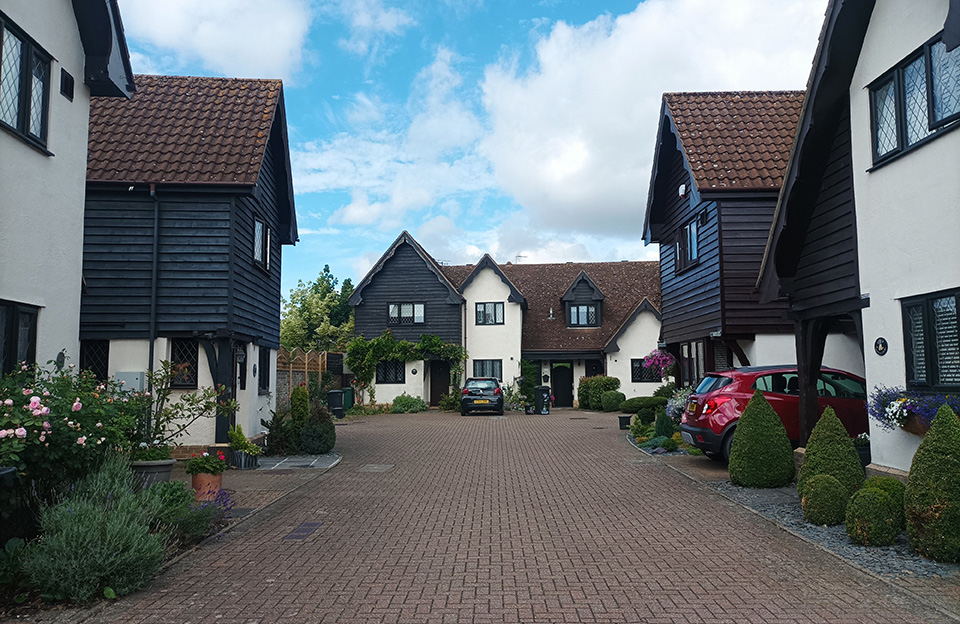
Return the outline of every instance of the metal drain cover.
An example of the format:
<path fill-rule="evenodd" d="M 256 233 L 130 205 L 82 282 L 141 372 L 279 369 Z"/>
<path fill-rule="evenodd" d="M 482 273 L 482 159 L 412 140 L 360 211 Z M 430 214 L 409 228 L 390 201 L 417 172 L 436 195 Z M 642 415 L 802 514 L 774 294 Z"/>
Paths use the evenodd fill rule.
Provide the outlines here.
<path fill-rule="evenodd" d="M 493 417 L 488 417 L 492 420 L 505 420 L 508 418 L 505 416 L 491 416 Z"/>
<path fill-rule="evenodd" d="M 360 467 L 358 472 L 384 473 L 392 471 L 396 466 L 392 464 L 367 464 Z"/>
<path fill-rule="evenodd" d="M 588 420 L 588 418 L 586 417 L 571 417 L 570 420 Z"/>
<path fill-rule="evenodd" d="M 315 532 L 324 522 L 316 521 L 318 522 L 305 522 L 300 525 L 283 538 L 285 540 L 303 540 L 307 537 Z"/>
<path fill-rule="evenodd" d="M 598 426 L 596 427 L 592 427 L 592 429 L 599 430 L 605 429 L 607 427 L 602 427 Z"/>

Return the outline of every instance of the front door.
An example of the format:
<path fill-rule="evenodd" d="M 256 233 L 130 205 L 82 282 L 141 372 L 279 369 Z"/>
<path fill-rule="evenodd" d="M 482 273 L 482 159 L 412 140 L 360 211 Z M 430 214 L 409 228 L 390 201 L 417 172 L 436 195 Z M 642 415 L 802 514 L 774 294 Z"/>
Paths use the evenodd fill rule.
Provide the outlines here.
<path fill-rule="evenodd" d="M 448 362 L 439 360 L 434 360 L 429 362 L 430 372 L 430 406 L 439 406 L 441 397 L 449 392 L 450 380 L 450 367 Z"/>
<path fill-rule="evenodd" d="M 555 398 L 554 403 L 556 407 L 573 407 L 573 369 L 572 362 L 554 362 L 551 367 L 552 391 Z"/>

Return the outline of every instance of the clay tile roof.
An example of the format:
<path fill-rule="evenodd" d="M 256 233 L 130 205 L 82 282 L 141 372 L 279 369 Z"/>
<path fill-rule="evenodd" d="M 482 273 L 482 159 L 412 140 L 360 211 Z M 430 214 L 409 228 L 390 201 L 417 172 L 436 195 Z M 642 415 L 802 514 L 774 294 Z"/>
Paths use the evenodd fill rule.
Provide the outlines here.
<path fill-rule="evenodd" d="M 282 91 L 282 81 L 226 78 L 136 75 L 135 79 L 137 90 L 130 99 L 95 97 L 91 99 L 87 180 L 99 182 L 131 182 L 252 185 L 256 182 Z"/>
<path fill-rule="evenodd" d="M 743 92 L 664 93 L 665 105 L 675 125 L 686 157 L 693 172 L 695 182 L 700 190 L 731 189 L 780 189 L 804 100 L 804 91 L 759 91 Z"/>
<path fill-rule="evenodd" d="M 525 351 L 598 351 L 603 349 L 644 298 L 659 311 L 661 305 L 659 263 L 655 261 L 635 262 L 616 262 L 537 264 L 498 264 L 501 270 L 525 297 L 528 306 L 524 316 L 521 349 Z M 603 293 L 602 325 L 598 328 L 569 329 L 566 325 L 562 297 L 581 271 L 585 272 Z M 474 265 L 442 266 L 449 280 L 459 287 L 472 271 Z M 552 307 L 554 320 L 548 319 Z"/>

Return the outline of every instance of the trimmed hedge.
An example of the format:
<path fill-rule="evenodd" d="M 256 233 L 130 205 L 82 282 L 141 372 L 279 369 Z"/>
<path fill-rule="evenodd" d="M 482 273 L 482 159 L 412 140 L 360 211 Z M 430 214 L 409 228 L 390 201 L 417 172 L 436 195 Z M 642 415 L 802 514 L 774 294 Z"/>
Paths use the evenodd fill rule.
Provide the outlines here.
<path fill-rule="evenodd" d="M 620 411 L 624 413 L 638 413 L 644 409 L 650 409 L 654 411 L 659 407 L 665 407 L 667 403 L 668 399 L 663 397 L 654 396 L 652 397 L 636 397 L 624 400 L 619 407 Z"/>
<path fill-rule="evenodd" d="M 746 406 L 735 431 L 728 465 L 731 481 L 736 485 L 753 488 L 774 488 L 783 486 L 792 481 L 795 473 L 792 447 L 782 422 L 761 392 L 757 390 Z"/>
<path fill-rule="evenodd" d="M 674 382 L 669 382 L 656 389 L 653 393 L 653 397 L 663 398 L 667 399 L 671 398 L 674 394 L 676 390 L 676 386 Z"/>
<path fill-rule="evenodd" d="M 827 407 L 812 431 L 806 447 L 803 461 L 798 477 L 798 492 L 802 498 L 807 481 L 815 475 L 828 474 L 836 478 L 846 489 L 848 498 L 863 486 L 865 476 L 858 454 L 852 440 L 832 408 Z"/>
<path fill-rule="evenodd" d="M 927 433 L 913 458 L 904 497 L 907 527 L 911 544 L 920 555 L 944 562 L 960 562 L 960 422 L 948 405 L 944 405 L 937 412 Z"/>
<path fill-rule="evenodd" d="M 597 376 L 581 378 L 578 387 L 578 398 L 580 409 L 598 410 L 602 409 L 601 397 L 604 391 L 618 390 L 620 386 L 620 379 L 613 377 L 599 375 Z"/>
<path fill-rule="evenodd" d="M 844 522 L 847 503 L 849 496 L 845 487 L 838 479 L 828 474 L 821 474 L 810 477 L 801 502 L 805 519 L 811 523 L 819 525 L 835 525 Z"/>
<path fill-rule="evenodd" d="M 847 506 L 845 517 L 847 534 L 853 543 L 865 546 L 888 546 L 893 544 L 901 530 L 899 523 L 902 514 L 891 497 L 879 488 L 865 487 L 851 497 Z"/>
<path fill-rule="evenodd" d="M 898 530 L 903 530 L 906 525 L 904 507 L 904 495 L 906 487 L 901 481 L 893 477 L 887 476 L 874 476 L 869 478 L 865 481 L 862 489 L 872 488 L 881 490 L 889 496 L 897 510 Z"/>
<path fill-rule="evenodd" d="M 604 412 L 613 412 L 618 411 L 619 407 L 625 400 L 625 395 L 621 392 L 614 390 L 604 391 L 601 397 L 601 404 Z"/>

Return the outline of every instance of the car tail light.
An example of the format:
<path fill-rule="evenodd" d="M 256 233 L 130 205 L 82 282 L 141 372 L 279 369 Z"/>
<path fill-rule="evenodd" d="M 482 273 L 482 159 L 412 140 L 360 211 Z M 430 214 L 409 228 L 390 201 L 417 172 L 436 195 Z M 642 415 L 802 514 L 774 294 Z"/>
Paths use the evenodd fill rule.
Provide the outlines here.
<path fill-rule="evenodd" d="M 711 398 L 706 401 L 704 408 L 701 415 L 707 416 L 718 410 L 719 406 L 725 403 L 731 399 L 731 397 L 725 397 L 721 396 L 719 397 Z"/>
<path fill-rule="evenodd" d="M 467 395 L 469 394 L 469 390 L 466 388 L 465 387 L 462 391 L 462 395 Z"/>
<path fill-rule="evenodd" d="M 501 393 L 501 389 L 498 387 L 494 389 L 494 395 L 500 395 Z"/>

